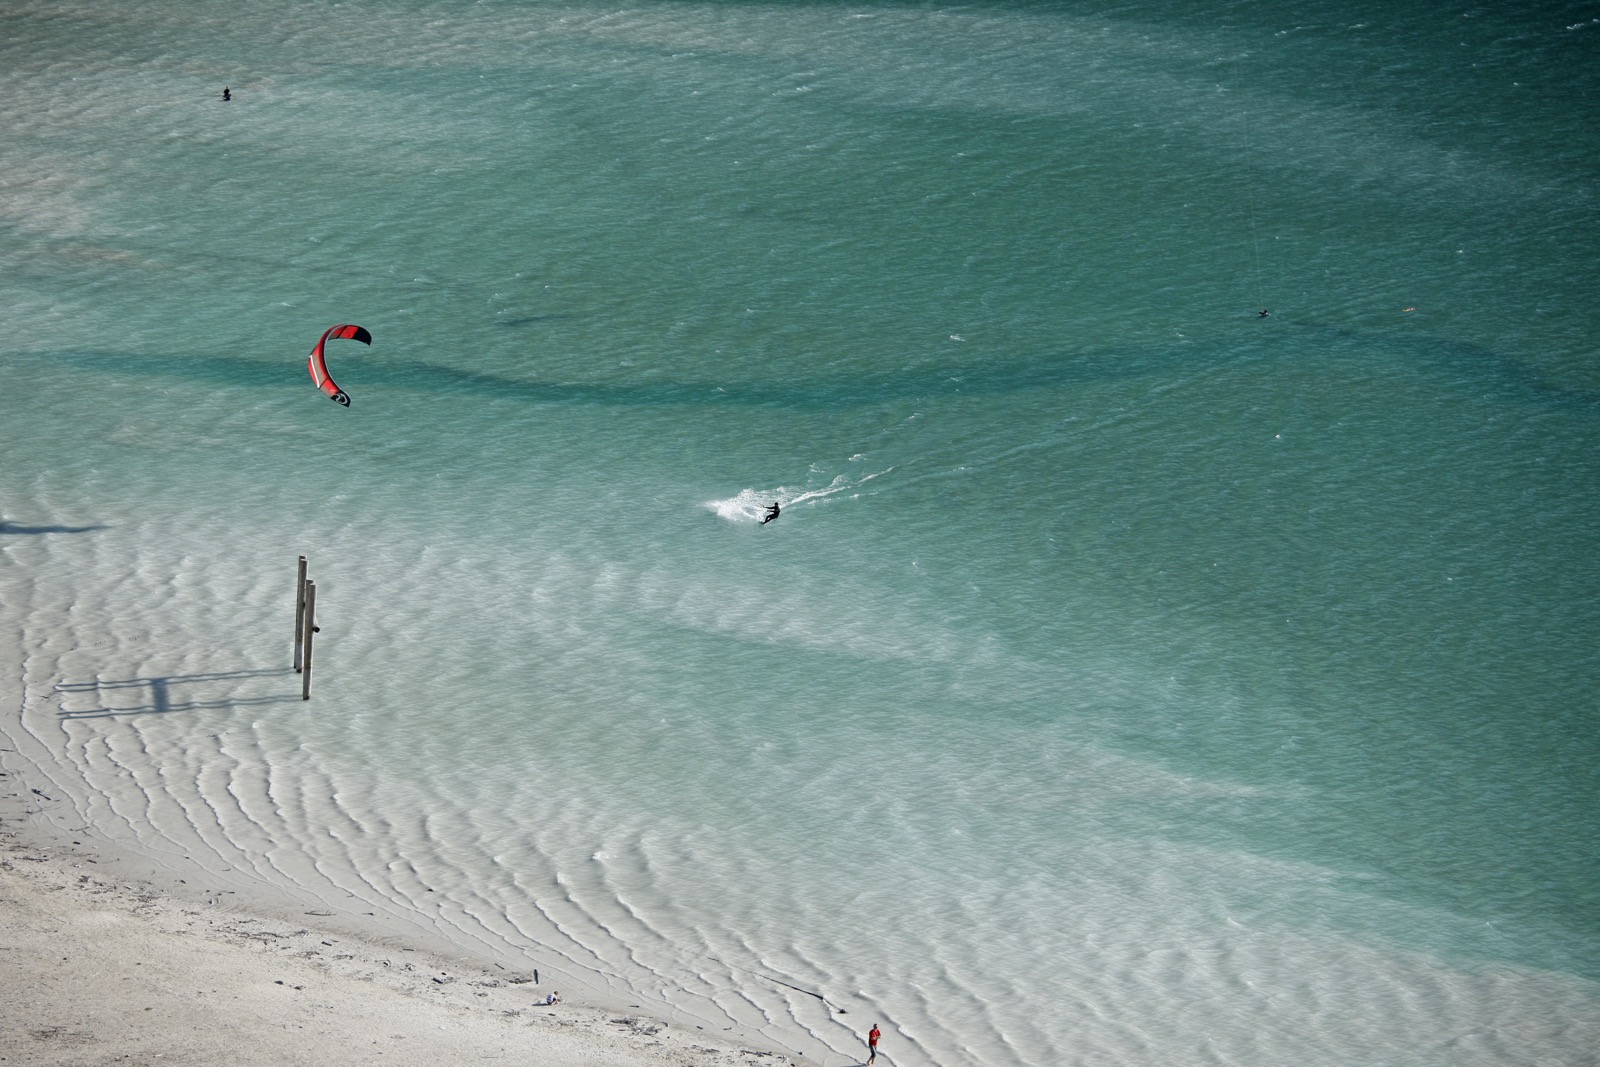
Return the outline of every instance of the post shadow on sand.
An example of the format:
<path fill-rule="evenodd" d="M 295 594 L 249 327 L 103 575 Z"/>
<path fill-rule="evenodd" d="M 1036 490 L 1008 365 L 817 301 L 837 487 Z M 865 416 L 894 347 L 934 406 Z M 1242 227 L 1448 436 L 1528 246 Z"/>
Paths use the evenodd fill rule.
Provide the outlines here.
<path fill-rule="evenodd" d="M 57 693 L 96 693 L 95 707 L 79 710 L 61 709 L 58 714 L 61 720 L 145 714 L 164 714 L 172 712 L 266 705 L 297 700 L 293 694 L 278 694 L 254 697 L 223 696 L 211 698 L 190 688 L 214 682 L 292 674 L 292 668 L 270 668 L 170 676 L 159 676 L 74 683 L 58 683 L 54 688 Z M 150 702 L 131 706 L 105 706 L 109 698 L 102 695 L 124 690 L 148 692 Z M 174 686 L 178 692 L 174 700 Z"/>

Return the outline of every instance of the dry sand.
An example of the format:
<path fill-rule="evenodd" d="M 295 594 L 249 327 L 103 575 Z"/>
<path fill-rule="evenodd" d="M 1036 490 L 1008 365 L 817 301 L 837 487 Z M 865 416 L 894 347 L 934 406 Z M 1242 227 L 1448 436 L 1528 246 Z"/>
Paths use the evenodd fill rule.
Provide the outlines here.
<path fill-rule="evenodd" d="M 304 923 L 241 914 L 217 903 L 187 901 L 126 877 L 89 853 L 54 844 L 29 824 L 29 791 L 14 774 L 0 778 L 0 1065 L 106 1065 L 388 1065 L 523 1064 L 547 1067 L 726 1067 L 735 1064 L 798 1067 L 808 1061 L 724 1043 L 697 1031 L 685 1033 L 654 1018 L 569 1003 L 541 1006 L 547 990 L 525 974 L 473 968 L 413 949 L 364 941 L 317 925 L 320 915 L 307 912 Z"/>

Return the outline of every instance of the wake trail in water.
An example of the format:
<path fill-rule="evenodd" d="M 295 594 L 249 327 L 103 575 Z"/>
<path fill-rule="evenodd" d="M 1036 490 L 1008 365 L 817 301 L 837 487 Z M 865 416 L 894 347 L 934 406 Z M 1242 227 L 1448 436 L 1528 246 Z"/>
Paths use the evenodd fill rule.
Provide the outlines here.
<path fill-rule="evenodd" d="M 823 500 L 858 490 L 869 483 L 895 470 L 894 465 L 883 470 L 854 479 L 841 475 L 836 476 L 828 486 L 818 489 L 797 490 L 781 486 L 772 490 L 744 489 L 732 498 L 709 501 L 704 505 L 728 522 L 759 521 L 771 503 L 776 502 L 785 510 L 799 504 Z"/>

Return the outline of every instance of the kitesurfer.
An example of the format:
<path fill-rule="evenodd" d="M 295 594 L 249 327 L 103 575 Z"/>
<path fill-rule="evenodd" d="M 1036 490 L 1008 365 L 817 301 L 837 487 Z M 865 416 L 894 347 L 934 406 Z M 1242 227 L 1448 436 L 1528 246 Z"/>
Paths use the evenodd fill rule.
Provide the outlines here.
<path fill-rule="evenodd" d="M 225 86 L 222 95 L 222 99 L 225 101 L 231 101 L 231 93 L 230 88 Z"/>
<path fill-rule="evenodd" d="M 1268 309 L 1260 309 L 1258 317 L 1263 318 L 1269 317 L 1270 313 Z"/>
<path fill-rule="evenodd" d="M 765 524 L 778 518 L 781 510 L 780 506 L 776 501 L 767 507 L 765 517 L 761 520 L 761 524 Z"/>

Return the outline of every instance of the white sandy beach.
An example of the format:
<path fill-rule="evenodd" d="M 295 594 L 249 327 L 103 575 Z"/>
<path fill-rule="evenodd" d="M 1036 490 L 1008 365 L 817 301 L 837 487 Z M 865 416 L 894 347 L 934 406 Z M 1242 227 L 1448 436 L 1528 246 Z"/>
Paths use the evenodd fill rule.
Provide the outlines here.
<path fill-rule="evenodd" d="M 849 990 L 748 962 L 678 926 L 642 926 L 592 878 L 617 824 L 546 796 L 545 771 L 527 774 L 524 793 L 457 800 L 433 795 L 414 771 L 438 735 L 399 731 L 382 696 L 360 701 L 337 683 L 373 673 L 349 664 L 324 676 L 316 700 L 303 702 L 281 638 L 282 584 L 274 573 L 255 592 L 183 590 L 176 606 L 145 584 L 158 573 L 228 575 L 229 567 L 143 567 L 128 543 L 34 537 L 7 540 L 3 614 L 8 625 L 0 721 L 0 968 L 11 995 L 0 1009 L 0 1063 L 245 1062 L 217 1050 L 251 1046 L 264 1063 L 522 1062 L 548 1064 L 856 1063 L 867 1014 Z M 394 741 L 395 752 L 359 756 L 385 773 L 332 780 L 311 764 L 313 752 L 355 754 L 354 737 Z M 472 820 L 508 813 L 490 845 Z M 736 940 L 748 928 L 736 914 L 718 926 Z M 788 1021 L 791 1013 L 819 1026 L 820 1042 Z M 182 546 L 213 543 L 190 530 L 171 539 Z M 129 603 L 108 589 L 130 581 L 139 588 Z M 399 791 L 382 800 L 366 794 L 380 780 Z M 565 1001 L 553 1011 L 538 1003 L 558 989 Z M 118 526 L 142 544 L 151 527 Z M 353 646 L 330 640 L 331 665 Z M 257 650 L 283 651 L 276 666 Z M 103 581 L 102 563 L 123 579 Z"/>
<path fill-rule="evenodd" d="M 318 927 L 318 914 L 299 923 L 248 915 L 216 903 L 183 900 L 119 873 L 115 863 L 47 840 L 28 820 L 45 801 L 10 771 L 0 781 L 0 987 L 0 1063 L 34 1065 L 163 1064 L 301 1065 L 346 1064 L 419 1065 L 497 1063 L 568 1067 L 757 1064 L 798 1065 L 803 1061 L 681 1030 L 646 1016 L 571 1003 L 542 1006 L 547 991 L 527 974 L 482 970 L 405 946 L 382 945 Z"/>

